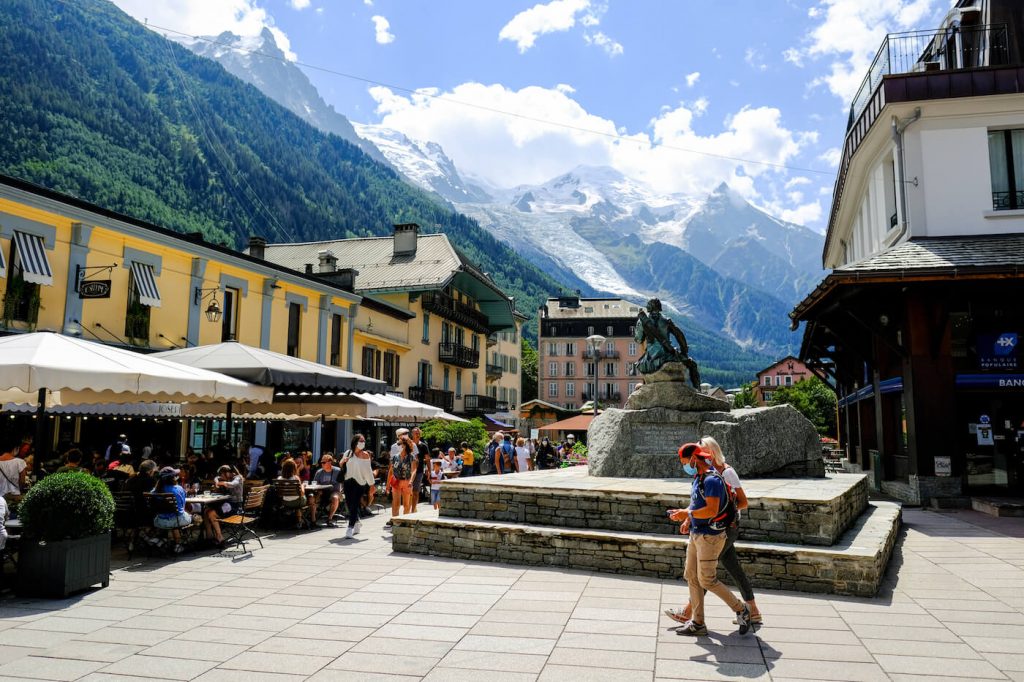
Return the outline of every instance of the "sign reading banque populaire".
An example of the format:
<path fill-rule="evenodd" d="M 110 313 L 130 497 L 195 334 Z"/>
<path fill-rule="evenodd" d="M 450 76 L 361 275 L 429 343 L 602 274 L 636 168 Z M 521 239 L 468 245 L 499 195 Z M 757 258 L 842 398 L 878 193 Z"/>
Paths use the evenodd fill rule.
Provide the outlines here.
<path fill-rule="evenodd" d="M 955 385 L 960 388 L 991 388 L 1024 389 L 1024 374 L 957 374 L 955 380 Z"/>
<path fill-rule="evenodd" d="M 977 336 L 977 351 L 979 368 L 989 370 L 1018 370 L 1018 347 L 1019 337 L 1017 332 L 1003 332 L 998 334 L 982 334 Z"/>

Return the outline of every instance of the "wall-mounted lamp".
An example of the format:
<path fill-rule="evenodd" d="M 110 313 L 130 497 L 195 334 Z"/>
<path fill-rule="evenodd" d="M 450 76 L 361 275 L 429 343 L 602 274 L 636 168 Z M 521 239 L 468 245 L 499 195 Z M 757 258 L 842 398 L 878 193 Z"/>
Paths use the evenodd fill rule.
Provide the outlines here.
<path fill-rule="evenodd" d="M 200 305 L 205 298 L 209 297 L 211 300 L 204 312 L 208 320 L 215 323 L 219 321 L 221 316 L 222 310 L 215 296 L 219 291 L 219 287 L 215 287 L 206 289 L 196 287 L 194 291 L 194 305 Z"/>

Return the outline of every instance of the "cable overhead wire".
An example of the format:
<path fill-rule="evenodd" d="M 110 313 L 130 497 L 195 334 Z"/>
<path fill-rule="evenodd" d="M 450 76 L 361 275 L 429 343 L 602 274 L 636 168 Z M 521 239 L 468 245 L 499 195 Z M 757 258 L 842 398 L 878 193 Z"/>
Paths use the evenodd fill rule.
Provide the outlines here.
<path fill-rule="evenodd" d="M 238 51 L 285 63 L 289 63 L 309 69 L 372 85 L 380 86 L 412 95 L 426 97 L 447 103 L 471 108 L 522 120 L 608 138 L 624 143 L 638 144 L 636 141 L 618 134 L 522 114 L 480 104 L 451 98 L 441 95 L 405 87 L 296 60 L 292 62 L 286 59 L 258 50 L 241 47 L 202 36 L 193 35 L 147 22 L 146 27 Z M 832 176 L 835 172 L 720 154 L 661 143 L 657 146 L 664 149 L 742 163 L 798 172 Z"/>
<path fill-rule="evenodd" d="M 184 97 L 196 120 L 196 126 L 207 142 L 213 154 L 224 169 L 226 175 L 234 184 L 237 190 L 267 217 L 269 225 L 283 241 L 296 241 L 290 231 L 284 227 L 273 213 L 263 202 L 244 176 L 230 162 L 231 156 L 217 137 L 212 125 L 208 129 L 207 124 L 197 105 L 190 85 L 179 65 L 173 51 L 173 47 L 168 40 L 165 45 L 182 89 Z M 253 228 L 258 227 L 255 218 L 236 196 L 236 202 L 245 213 Z M 239 182 L 245 185 L 245 189 L 239 186 Z"/>

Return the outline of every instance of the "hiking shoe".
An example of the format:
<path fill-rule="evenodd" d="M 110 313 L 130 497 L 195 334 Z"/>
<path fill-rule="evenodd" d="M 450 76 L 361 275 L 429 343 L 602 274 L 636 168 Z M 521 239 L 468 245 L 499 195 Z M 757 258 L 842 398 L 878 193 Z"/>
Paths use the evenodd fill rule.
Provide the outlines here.
<path fill-rule="evenodd" d="M 743 609 L 736 614 L 736 622 L 739 628 L 739 635 L 745 635 L 751 630 L 751 620 L 749 606 L 744 603 Z"/>
<path fill-rule="evenodd" d="M 687 622 L 684 626 L 676 630 L 676 635 L 697 636 L 706 636 L 709 634 L 705 624 L 701 623 L 697 623 L 691 620 Z"/>
<path fill-rule="evenodd" d="M 750 623 L 752 626 L 759 625 L 763 625 L 763 614 L 751 614 L 750 619 Z M 738 624 L 738 619 L 734 618 L 732 622 L 734 624 Z"/>
<path fill-rule="evenodd" d="M 688 623 L 690 619 L 685 616 L 683 610 L 677 609 L 665 609 L 664 614 L 674 621 L 684 624 Z"/>

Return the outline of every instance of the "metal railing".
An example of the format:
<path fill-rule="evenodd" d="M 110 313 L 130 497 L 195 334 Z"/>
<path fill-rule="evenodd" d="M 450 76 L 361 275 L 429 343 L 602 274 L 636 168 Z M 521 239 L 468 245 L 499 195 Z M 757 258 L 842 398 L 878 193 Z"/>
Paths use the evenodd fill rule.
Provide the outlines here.
<path fill-rule="evenodd" d="M 421 295 L 423 309 L 463 325 L 479 333 L 489 333 L 489 319 L 487 315 L 469 305 L 456 300 L 449 295 L 437 292 L 426 292 Z"/>
<path fill-rule="evenodd" d="M 502 365 L 498 364 L 487 363 L 486 368 L 486 375 L 493 377 L 501 377 L 504 371 Z"/>
<path fill-rule="evenodd" d="M 992 192 L 993 210 L 999 211 L 1002 210 L 1015 210 L 1024 208 L 1024 191 L 1010 191 Z"/>
<path fill-rule="evenodd" d="M 464 412 L 469 413 L 478 413 L 493 412 L 497 411 L 497 399 L 491 396 L 474 394 L 468 394 L 464 396 Z"/>
<path fill-rule="evenodd" d="M 947 27 L 943 29 L 889 34 L 883 41 L 857 93 L 852 101 L 848 122 L 848 130 L 865 109 L 885 75 L 921 72 L 945 71 L 1007 64 L 1009 60 L 1009 49 L 1008 30 L 1006 24 L 987 25 Z"/>
<path fill-rule="evenodd" d="M 446 391 L 418 386 L 410 386 L 408 391 L 410 399 L 440 408 L 448 412 L 452 412 L 454 408 L 454 393 L 450 391 Z"/>
<path fill-rule="evenodd" d="M 439 358 L 441 362 L 467 368 L 479 368 L 480 351 L 454 342 L 441 342 L 439 345 Z"/>

